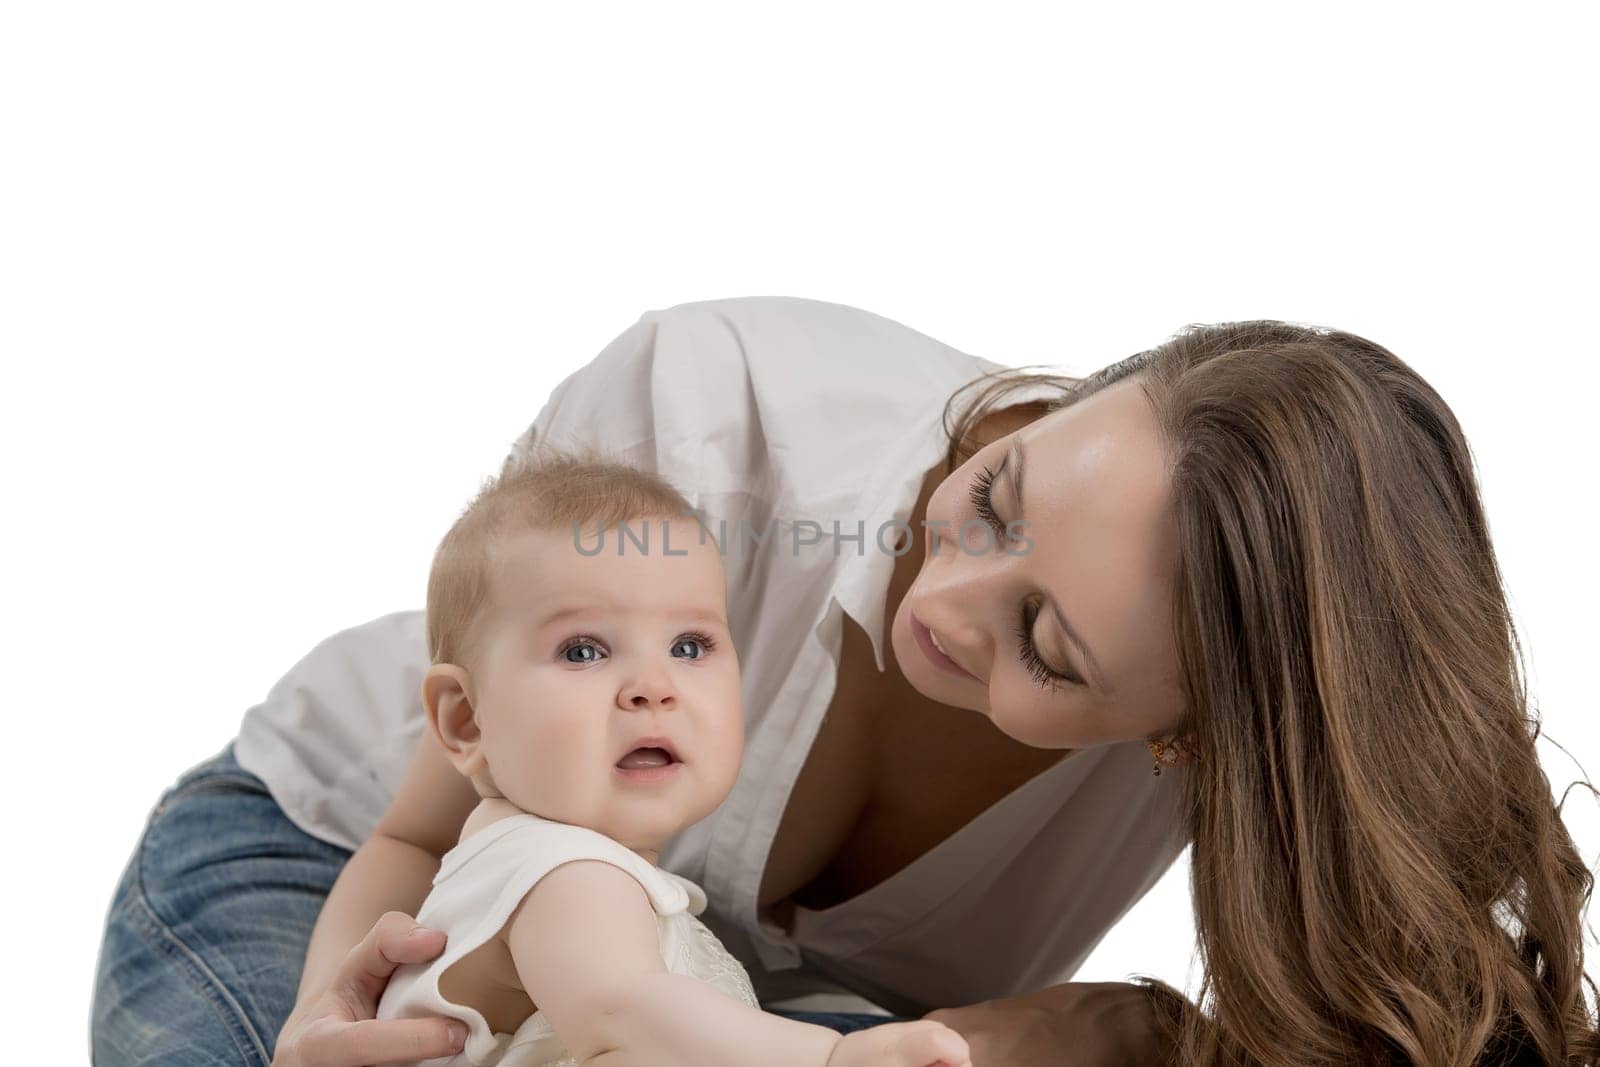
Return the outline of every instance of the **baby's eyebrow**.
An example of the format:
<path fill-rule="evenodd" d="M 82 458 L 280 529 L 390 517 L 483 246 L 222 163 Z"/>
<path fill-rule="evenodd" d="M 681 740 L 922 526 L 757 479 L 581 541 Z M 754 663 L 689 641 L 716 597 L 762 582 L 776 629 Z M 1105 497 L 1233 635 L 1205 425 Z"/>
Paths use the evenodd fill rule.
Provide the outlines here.
<path fill-rule="evenodd" d="M 598 602 L 587 604 L 565 606 L 539 617 L 536 622 L 537 626 L 548 626 L 574 616 L 589 615 L 605 611 L 624 612 L 628 609 L 607 603 Z M 727 625 L 724 613 L 711 608 L 701 606 L 687 609 L 681 612 L 674 610 L 670 613 L 670 618 L 718 625 Z"/>
<path fill-rule="evenodd" d="M 594 605 L 576 605 L 558 609 L 554 611 L 537 617 L 536 626 L 546 626 L 568 618 L 589 613 L 595 610 Z"/>
<path fill-rule="evenodd" d="M 683 617 L 696 621 L 704 622 L 721 625 L 725 624 L 725 619 L 722 613 L 707 609 L 697 609 L 689 612 Z"/>

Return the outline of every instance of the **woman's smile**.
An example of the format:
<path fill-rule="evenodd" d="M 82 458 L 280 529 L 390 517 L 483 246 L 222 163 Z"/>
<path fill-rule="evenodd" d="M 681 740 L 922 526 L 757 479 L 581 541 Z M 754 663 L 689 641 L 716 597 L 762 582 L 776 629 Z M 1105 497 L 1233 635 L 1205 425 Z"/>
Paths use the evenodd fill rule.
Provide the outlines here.
<path fill-rule="evenodd" d="M 965 669 L 946 653 L 939 644 L 936 634 L 920 622 L 913 612 L 910 616 L 912 632 L 920 648 L 931 662 L 945 671 L 977 681 L 982 681 Z"/>

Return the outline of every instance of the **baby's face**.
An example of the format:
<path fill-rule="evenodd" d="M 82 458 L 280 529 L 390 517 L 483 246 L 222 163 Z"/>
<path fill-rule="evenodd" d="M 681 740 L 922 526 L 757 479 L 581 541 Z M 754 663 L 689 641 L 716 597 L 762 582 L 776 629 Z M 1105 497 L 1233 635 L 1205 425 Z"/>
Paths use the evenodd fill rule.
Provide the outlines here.
<path fill-rule="evenodd" d="M 632 519 L 619 557 L 617 529 L 606 530 L 603 545 L 589 535 L 579 551 L 571 531 L 524 533 L 505 546 L 484 631 L 483 658 L 474 677 L 482 750 L 496 790 L 524 811 L 599 831 L 631 848 L 658 848 L 666 839 L 712 812 L 730 792 L 739 771 L 744 740 L 739 665 L 727 621 L 724 569 L 715 544 L 692 519 Z M 626 771 L 617 764 L 647 738 L 665 738 L 677 760 L 664 771 Z M 637 545 L 648 535 L 647 552 Z"/>

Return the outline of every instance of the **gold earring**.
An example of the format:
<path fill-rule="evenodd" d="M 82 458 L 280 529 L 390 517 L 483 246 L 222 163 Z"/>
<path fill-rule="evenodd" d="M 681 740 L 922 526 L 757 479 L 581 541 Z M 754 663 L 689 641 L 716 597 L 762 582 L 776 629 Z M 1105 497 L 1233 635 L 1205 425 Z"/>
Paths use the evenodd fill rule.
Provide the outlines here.
<path fill-rule="evenodd" d="M 1174 766 L 1178 763 L 1179 751 L 1176 742 L 1171 740 L 1151 740 L 1146 742 L 1155 759 L 1153 774 L 1160 777 L 1163 762 L 1169 766 Z"/>

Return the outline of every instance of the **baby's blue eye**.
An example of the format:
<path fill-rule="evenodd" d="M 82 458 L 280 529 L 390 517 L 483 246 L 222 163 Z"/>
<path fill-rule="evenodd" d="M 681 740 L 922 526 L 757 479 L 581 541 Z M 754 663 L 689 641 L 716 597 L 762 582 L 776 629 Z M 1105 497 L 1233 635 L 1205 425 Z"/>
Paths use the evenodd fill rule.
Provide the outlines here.
<path fill-rule="evenodd" d="M 680 634 L 669 647 L 669 654 L 679 658 L 697 661 L 704 658 L 718 646 L 711 634 L 697 631 Z M 585 636 L 573 637 L 559 652 L 566 662 L 583 665 L 594 663 L 607 656 L 601 649 L 598 639 Z M 697 648 L 700 653 L 677 656 L 678 650 L 684 647 Z M 588 650 L 589 655 L 576 658 L 570 654 L 579 650 Z"/>
<path fill-rule="evenodd" d="M 703 650 L 699 656 L 687 657 L 694 660 L 703 659 L 717 647 L 717 641 L 710 633 L 698 631 L 683 633 L 674 644 L 674 650 L 683 645 L 698 645 Z"/>
<path fill-rule="evenodd" d="M 593 645 L 586 642 L 573 645 L 564 650 L 563 654 L 568 662 L 579 663 L 586 663 L 595 662 L 595 657 L 575 659 L 570 656 L 570 653 L 580 649 L 586 649 L 593 653 L 595 650 Z"/>

